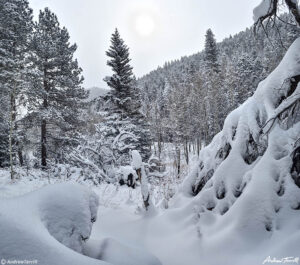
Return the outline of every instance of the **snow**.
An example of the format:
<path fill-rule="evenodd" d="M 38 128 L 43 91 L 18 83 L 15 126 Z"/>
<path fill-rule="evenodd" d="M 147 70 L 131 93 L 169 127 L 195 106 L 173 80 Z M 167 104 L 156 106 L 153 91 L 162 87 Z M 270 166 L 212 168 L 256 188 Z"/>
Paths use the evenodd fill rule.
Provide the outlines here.
<path fill-rule="evenodd" d="M 160 261 L 155 257 L 143 249 L 134 247 L 129 247 L 111 238 L 107 238 L 98 241 L 96 240 L 89 240 L 85 246 L 84 253 L 85 254 L 91 257 L 103 260 L 116 265 L 141 265 L 139 264 L 148 265 L 161 265 Z"/>
<path fill-rule="evenodd" d="M 132 166 L 134 169 L 138 169 L 142 168 L 143 164 L 142 159 L 138 151 L 136 150 L 132 150 Z"/>
<path fill-rule="evenodd" d="M 134 177 L 133 178 L 134 183 L 137 178 L 137 175 L 135 170 L 134 170 L 132 166 L 121 166 L 118 171 L 118 174 L 122 176 L 120 177 L 125 180 L 127 180 L 128 177 L 131 173 Z"/>
<path fill-rule="evenodd" d="M 270 11 L 272 7 L 272 0 L 262 0 L 260 4 L 255 8 L 254 7 L 253 14 L 253 18 L 254 22 L 256 22 L 262 17 L 268 14 Z"/>
<path fill-rule="evenodd" d="M 205 148 L 200 152 L 199 161 L 181 187 L 181 195 L 190 198 L 193 193 L 197 194 L 186 207 L 193 207 L 195 212 L 196 224 L 201 239 L 199 244 L 204 244 L 208 251 L 203 257 L 209 259 L 209 264 L 260 264 L 271 252 L 274 257 L 298 257 L 300 240 L 299 223 L 299 211 L 295 210 L 300 202 L 300 196 L 299 189 L 291 177 L 290 170 L 292 163 L 291 154 L 294 149 L 294 144 L 299 137 L 300 123 L 296 121 L 292 127 L 284 128 L 276 121 L 267 136 L 261 133 L 262 126 L 289 105 L 299 99 L 299 85 L 292 95 L 281 101 L 288 93 L 289 86 L 283 85 L 292 77 L 300 74 L 300 39 L 297 39 L 291 47 L 278 67 L 264 81 L 260 83 L 255 94 L 236 110 L 229 114 L 225 122 L 223 130 L 215 136 L 210 145 Z M 222 253 L 232 257 L 228 262 L 222 261 Z M 225 145 L 230 145 L 229 153 L 224 157 Z M 241 256 L 235 254 L 234 250 L 239 250 Z M 238 263 L 235 258 L 244 259 Z M 212 253 L 219 253 L 217 258 Z M 225 243 L 230 241 L 230 247 Z M 196 187 L 200 187 L 197 191 Z"/>
<path fill-rule="evenodd" d="M 4 199 L 0 201 L 0 233 L 1 237 L 0 246 L 0 257 L 7 260 L 36 260 L 41 264 L 106 264 L 106 263 L 94 260 L 78 253 L 82 251 L 83 238 L 88 238 L 91 232 L 92 224 L 91 220 L 97 218 L 98 196 L 86 188 L 75 184 L 63 183 L 65 184 L 58 184 L 50 185 L 39 190 L 22 196 L 9 199 Z"/>
<path fill-rule="evenodd" d="M 163 265 L 246 265 L 261 264 L 269 257 L 279 259 L 290 257 L 296 260 L 299 256 L 300 234 L 299 216 L 300 192 L 290 173 L 293 162 L 291 156 L 300 133 L 300 122 L 296 120 L 293 126 L 284 126 L 277 120 L 267 135 L 261 131 L 267 121 L 273 118 L 287 106 L 299 98 L 299 85 L 289 97 L 287 81 L 292 77 L 300 74 L 300 38 L 293 43 L 280 65 L 258 87 L 254 95 L 238 108 L 228 115 L 222 131 L 216 135 L 210 144 L 201 150 L 198 160 L 177 193 L 169 202 L 167 210 L 157 207 L 161 198 L 157 193 L 149 191 L 149 185 L 142 160 L 137 151 L 132 151 L 132 166 L 120 170 L 125 174 L 141 168 L 142 184 L 135 189 L 111 184 L 102 184 L 92 189 L 75 183 L 73 177 L 56 179 L 68 183 L 58 183 L 39 188 L 47 184 L 47 178 L 42 181 L 33 178 L 31 185 L 27 182 L 11 183 L 0 174 L 1 197 L 11 197 L 0 199 L 0 256 L 9 259 L 37 259 L 42 264 L 109 264 L 136 265 L 140 264 Z M 145 214 L 143 203 L 150 193 L 153 199 L 156 214 Z M 28 193 L 18 197 L 13 196 Z M 97 221 L 92 227 L 92 221 Z M 39 190 L 27 193 L 31 190 Z"/>
<path fill-rule="evenodd" d="M 93 222 L 96 222 L 97 218 L 97 212 L 99 204 L 98 197 L 90 188 L 74 183 L 57 183 L 26 194 L 22 196 L 5 199 L 0 200 L 0 233 L 1 237 L 0 246 L 0 258 L 7 260 L 37 260 L 38 264 L 94 264 L 137 265 L 141 264 L 150 265 L 161 265 L 160 261 L 146 250 L 144 248 L 136 246 L 132 247 L 111 238 L 105 238 L 88 240 L 91 234 Z M 108 188 L 112 188 L 114 185 L 108 185 L 104 190 L 98 191 L 101 195 L 106 193 Z M 122 196 L 125 192 L 121 192 L 118 197 L 124 202 Z M 100 210 L 98 215 L 101 219 L 102 215 Z M 112 199 L 112 195 L 109 191 L 109 198 Z M 113 202 L 108 205 L 112 209 Z M 103 199 L 101 205 L 105 205 Z M 100 222 L 98 226 L 102 226 L 102 222 Z"/>

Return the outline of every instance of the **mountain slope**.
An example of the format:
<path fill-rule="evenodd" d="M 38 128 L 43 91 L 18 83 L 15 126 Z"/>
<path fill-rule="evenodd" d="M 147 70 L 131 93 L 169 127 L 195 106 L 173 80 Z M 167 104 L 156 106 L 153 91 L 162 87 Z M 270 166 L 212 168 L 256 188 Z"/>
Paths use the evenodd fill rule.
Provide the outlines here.
<path fill-rule="evenodd" d="M 224 254 L 236 249 L 254 256 L 246 261 L 237 264 L 259 264 L 269 255 L 277 257 L 299 257 L 300 231 L 300 187 L 299 182 L 300 174 L 299 170 L 300 102 L 300 37 L 292 45 L 278 67 L 263 81 L 259 85 L 255 93 L 242 105 L 227 116 L 222 132 L 216 135 L 210 144 L 200 152 L 199 162 L 184 182 L 180 192 L 186 196 L 194 196 L 188 208 L 192 207 L 201 240 L 207 245 L 213 246 L 210 250 L 221 250 Z M 227 246 L 224 242 L 231 242 Z M 231 262 L 221 264 L 235 264 Z"/>

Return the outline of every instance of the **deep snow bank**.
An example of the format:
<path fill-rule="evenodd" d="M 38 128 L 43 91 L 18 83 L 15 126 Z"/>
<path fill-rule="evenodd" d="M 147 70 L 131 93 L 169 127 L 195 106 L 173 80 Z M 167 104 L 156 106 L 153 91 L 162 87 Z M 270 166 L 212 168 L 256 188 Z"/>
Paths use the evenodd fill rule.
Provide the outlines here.
<path fill-rule="evenodd" d="M 96 194 L 87 187 L 74 183 L 60 183 L 47 186 L 38 190 L 19 197 L 0 200 L 0 260 L 3 259 L 8 262 L 21 261 L 32 261 L 38 264 L 53 265 L 63 265 L 67 264 L 84 265 L 97 264 L 126 265 L 161 265 L 160 261 L 150 253 L 143 249 L 138 249 L 127 246 L 115 240 L 108 238 L 102 238 L 102 240 L 88 240 L 90 236 L 92 228 L 92 223 L 96 221 L 99 202 Z M 101 196 L 106 193 L 102 191 Z"/>
<path fill-rule="evenodd" d="M 87 188 L 80 185 L 64 183 L 60 184 L 51 185 L 39 190 L 20 197 L 9 199 L 0 200 L 0 258 L 8 260 L 37 260 L 39 264 L 76 264 L 80 265 L 85 264 L 106 264 L 105 262 L 97 261 L 77 253 L 82 251 L 83 240 L 88 238 L 91 232 L 92 222 L 96 220 L 98 203 L 98 197 Z"/>
<path fill-rule="evenodd" d="M 181 189 L 181 194 L 194 197 L 192 203 L 187 207 L 192 207 L 199 236 L 204 241 L 216 250 L 221 249 L 225 252 L 229 247 L 224 245 L 224 241 L 230 241 L 230 248 L 253 250 L 262 244 L 266 244 L 264 249 L 267 253 L 261 253 L 261 258 L 271 253 L 281 256 L 299 256 L 300 234 L 300 185 L 296 185 L 300 177 L 296 166 L 298 162 L 295 152 L 299 145 L 300 129 L 300 39 L 297 39 L 290 48 L 280 64 L 265 80 L 260 83 L 254 95 L 238 108 L 228 115 L 222 131 L 214 137 L 210 144 L 200 152 L 199 162 L 185 181 Z"/>

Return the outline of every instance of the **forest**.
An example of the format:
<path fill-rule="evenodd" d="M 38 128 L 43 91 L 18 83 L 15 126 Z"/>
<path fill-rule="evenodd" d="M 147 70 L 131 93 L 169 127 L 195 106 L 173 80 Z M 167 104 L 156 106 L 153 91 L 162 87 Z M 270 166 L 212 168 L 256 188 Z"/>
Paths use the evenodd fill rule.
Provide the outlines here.
<path fill-rule="evenodd" d="M 206 29 L 202 50 L 165 63 L 145 75 L 137 77 L 131 56 L 131 50 L 117 25 L 113 30 L 105 52 L 106 64 L 112 74 L 102 77 L 107 88 L 95 87 L 91 89 L 85 88 L 83 71 L 76 57 L 78 48 L 67 28 L 60 23 L 59 17 L 47 6 L 35 16 L 29 0 L 0 0 L 0 264 L 40 264 L 51 265 L 76 264 L 147 265 L 248 265 L 272 263 L 298 263 L 300 238 L 299 221 L 300 203 L 300 7 L 297 0 L 262 0 L 257 7 L 253 6 L 253 24 L 244 30 L 219 41 L 212 28 Z M 152 30 L 150 21 L 145 18 L 144 29 Z"/>

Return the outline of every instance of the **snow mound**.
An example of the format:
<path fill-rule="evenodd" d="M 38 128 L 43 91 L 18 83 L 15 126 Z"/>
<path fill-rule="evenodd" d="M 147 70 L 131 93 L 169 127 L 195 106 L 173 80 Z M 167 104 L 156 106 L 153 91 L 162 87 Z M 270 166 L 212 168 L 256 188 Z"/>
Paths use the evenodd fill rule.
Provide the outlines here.
<path fill-rule="evenodd" d="M 100 264 L 115 265 L 161 265 L 160 261 L 154 256 L 143 249 L 124 245 L 113 239 L 109 238 L 98 240 L 89 239 L 92 231 L 92 224 L 96 221 L 98 213 L 99 200 L 97 195 L 90 188 L 74 183 L 60 183 L 49 185 L 40 189 L 19 197 L 0 200 L 0 259 L 4 259 L 7 263 L 17 261 L 32 261 L 38 264 L 53 265 L 63 265 L 67 264 L 82 265 Z M 100 193 L 105 195 L 105 190 Z"/>
<path fill-rule="evenodd" d="M 82 186 L 71 184 L 61 184 L 59 185 L 49 186 L 45 188 L 42 194 L 39 198 L 39 206 L 40 218 L 51 235 L 64 245 L 78 252 L 82 252 L 82 243 L 89 238 L 92 228 L 92 223 L 96 221 L 98 205 L 98 198 L 95 193 Z M 55 190 L 55 194 L 53 194 L 53 190 Z"/>
<path fill-rule="evenodd" d="M 225 252 L 228 247 L 250 251 L 255 249 L 259 253 L 257 246 L 265 245 L 264 251 L 256 262 L 262 262 L 267 254 L 274 253 L 278 256 L 299 256 L 300 232 L 299 228 L 300 208 L 299 138 L 300 134 L 300 38 L 293 43 L 280 64 L 265 80 L 260 83 L 255 94 L 242 105 L 227 116 L 222 131 L 214 137 L 210 145 L 201 150 L 198 163 L 183 183 L 180 194 L 174 200 L 174 204 L 180 200 L 180 196 L 193 197 L 187 208 L 192 209 L 193 220 L 196 220 L 198 236 L 216 251 L 220 249 Z M 224 247 L 224 242 L 231 242 L 230 246 Z M 249 264 L 254 261 L 249 258 Z"/>
<path fill-rule="evenodd" d="M 64 183 L 60 184 L 50 185 L 39 190 L 20 197 L 9 199 L 0 200 L 0 257 L 7 260 L 37 260 L 39 264 L 79 264 L 108 264 L 101 261 L 96 261 L 81 254 L 84 240 L 90 236 L 92 226 L 92 222 L 96 221 L 98 202 L 98 198 L 95 193 L 80 185 Z"/>

